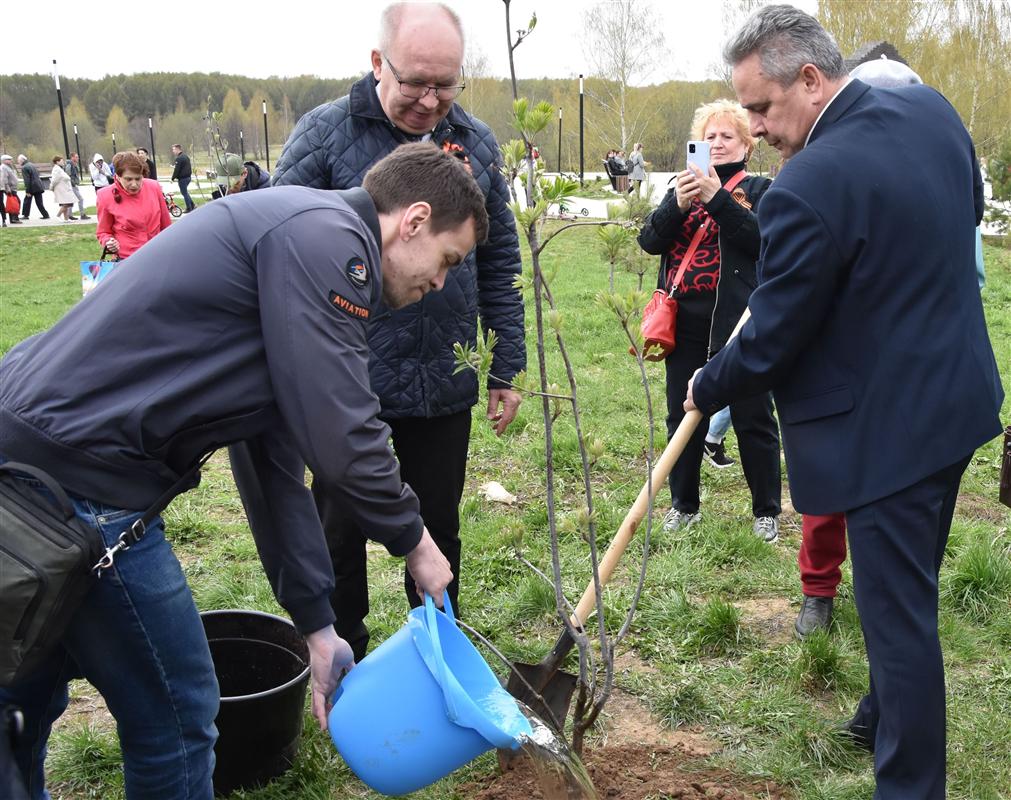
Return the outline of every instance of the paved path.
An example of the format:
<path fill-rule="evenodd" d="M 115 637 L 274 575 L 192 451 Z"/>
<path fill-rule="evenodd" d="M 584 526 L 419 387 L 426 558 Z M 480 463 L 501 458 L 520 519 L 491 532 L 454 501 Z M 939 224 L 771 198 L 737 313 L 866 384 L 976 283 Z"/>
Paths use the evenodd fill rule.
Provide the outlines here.
<path fill-rule="evenodd" d="M 96 225 L 94 212 L 89 220 L 79 220 L 68 223 L 56 218 L 55 212 L 58 207 L 53 198 L 52 192 L 48 191 L 43 195 L 47 210 L 50 214 L 50 219 L 46 220 L 41 219 L 33 202 L 32 216 L 17 226 L 8 226 L 12 230 L 41 226 L 86 225 Z M 569 206 L 570 213 L 594 219 L 607 219 L 607 203 L 619 202 L 621 198 L 616 192 L 613 199 L 585 199 L 575 196 Z M 668 182 L 676 173 L 656 173 L 648 173 L 648 186 L 653 204 L 659 204 L 668 189 Z M 78 187 L 84 199 L 86 208 L 95 205 L 95 188 L 88 184 Z M 182 199 L 178 192 L 178 185 L 163 179 L 160 183 L 163 192 L 170 192 L 176 195 L 176 201 L 181 207 Z M 998 235 L 1002 233 L 984 220 L 981 232 L 985 235 Z M 989 204 L 1002 205 L 989 200 L 992 196 L 989 183 L 985 182 L 984 190 Z M 584 179 L 588 181 L 598 177 L 604 177 L 604 173 L 589 172 L 584 174 Z M 200 198 L 195 182 L 190 185 L 191 194 L 195 197 Z M 205 181 L 200 184 L 210 190 L 212 183 Z M 521 191 L 522 185 L 517 178 L 517 191 Z M 1002 204 L 1011 212 L 1011 203 Z M 557 213 L 557 206 L 552 206 L 551 213 Z M 553 177 L 558 173 L 546 173 L 546 177 Z M 78 210 L 75 202 L 73 213 L 77 214 Z M 583 214 L 584 209 L 589 213 Z"/>
<path fill-rule="evenodd" d="M 51 191 L 45 191 L 43 198 L 47 211 L 50 215 L 50 219 L 42 219 L 39 215 L 37 208 L 33 201 L 30 218 L 22 221 L 20 225 L 8 226 L 8 230 L 18 230 L 37 227 L 90 226 L 94 227 L 97 223 L 97 215 L 95 211 L 90 211 L 90 219 L 67 222 L 57 218 L 56 213 L 59 208 Z M 78 187 L 84 200 L 85 209 L 94 207 L 96 203 L 96 190 L 90 183 Z M 159 183 L 164 193 L 174 193 L 177 204 L 182 208 L 183 200 L 178 191 L 178 185 L 170 181 L 160 179 Z M 199 200 L 201 195 L 197 192 L 195 182 L 190 184 L 190 195 Z M 79 212 L 78 206 L 75 200 L 72 210 L 73 215 L 77 216 Z M 210 182 L 203 181 L 200 186 L 210 187 Z M 24 198 L 23 191 L 19 196 L 23 203 Z"/>

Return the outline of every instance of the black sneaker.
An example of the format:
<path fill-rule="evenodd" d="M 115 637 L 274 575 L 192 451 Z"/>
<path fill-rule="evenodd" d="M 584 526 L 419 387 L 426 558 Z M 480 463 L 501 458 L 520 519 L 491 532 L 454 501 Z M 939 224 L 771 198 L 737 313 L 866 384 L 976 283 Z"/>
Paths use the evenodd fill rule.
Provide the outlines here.
<path fill-rule="evenodd" d="M 726 454 L 724 441 L 722 440 L 715 444 L 708 441 L 704 441 L 704 452 L 705 458 L 710 464 L 719 469 L 723 469 L 733 466 L 736 462 Z"/>

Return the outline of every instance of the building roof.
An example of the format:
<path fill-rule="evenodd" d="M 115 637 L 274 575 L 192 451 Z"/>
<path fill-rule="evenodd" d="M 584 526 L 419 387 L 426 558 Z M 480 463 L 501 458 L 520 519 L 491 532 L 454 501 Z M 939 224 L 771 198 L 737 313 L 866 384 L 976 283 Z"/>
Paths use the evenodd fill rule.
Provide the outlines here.
<path fill-rule="evenodd" d="M 864 45 L 848 58 L 844 59 L 845 68 L 847 73 L 859 64 L 880 58 L 883 54 L 890 60 L 900 62 L 908 66 L 908 62 L 900 56 L 895 46 L 886 41 L 878 41 Z"/>

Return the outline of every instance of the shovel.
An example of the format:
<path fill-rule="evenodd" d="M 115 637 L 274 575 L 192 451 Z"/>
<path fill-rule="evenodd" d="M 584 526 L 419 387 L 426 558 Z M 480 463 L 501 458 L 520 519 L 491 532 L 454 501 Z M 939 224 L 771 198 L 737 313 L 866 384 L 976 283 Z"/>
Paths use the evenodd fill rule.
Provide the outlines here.
<path fill-rule="evenodd" d="M 575 645 L 575 641 L 567 626 L 547 656 L 537 664 L 513 663 L 506 689 L 558 732 L 562 731 L 578 677 L 559 669 Z M 687 413 L 654 466 L 649 479 L 643 486 L 598 566 L 598 572 L 601 589 L 605 586 L 650 506 L 650 502 L 663 485 L 702 418 L 701 412 L 694 410 Z M 596 608 L 594 581 L 592 577 L 570 619 L 572 627 L 579 629 Z M 727 342 L 734 338 L 751 315 L 746 308 Z"/>

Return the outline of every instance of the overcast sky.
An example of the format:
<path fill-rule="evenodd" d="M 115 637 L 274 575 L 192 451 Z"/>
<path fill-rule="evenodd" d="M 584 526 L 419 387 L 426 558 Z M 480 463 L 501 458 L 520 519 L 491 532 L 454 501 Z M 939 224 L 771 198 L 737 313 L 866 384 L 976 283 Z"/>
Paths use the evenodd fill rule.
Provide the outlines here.
<path fill-rule="evenodd" d="M 255 77 L 309 75 L 340 79 L 365 72 L 377 34 L 379 13 L 386 3 L 357 0 L 290 0 L 281 3 L 219 2 L 212 0 L 179 0 L 146 6 L 81 6 L 58 0 L 57 7 L 67 5 L 65 14 L 58 9 L 53 21 L 38 27 L 31 47 L 18 49 L 16 59 L 4 63 L 4 71 L 51 73 L 54 58 L 61 76 L 96 78 L 109 74 L 148 72 L 220 72 Z M 568 77 L 593 71 L 583 52 L 583 19 L 593 0 L 511 0 L 511 27 L 524 29 L 534 9 L 539 17 L 535 32 L 516 50 L 517 77 Z M 719 62 L 723 36 L 720 0 L 655 0 L 652 15 L 667 37 L 668 54 L 641 83 L 710 77 Z M 467 35 L 467 46 L 485 55 L 491 75 L 509 76 L 502 0 L 453 0 L 447 3 L 461 15 Z M 74 25 L 74 11 L 87 9 L 88 21 Z M 797 0 L 797 5 L 812 13 L 816 0 Z M 110 12 L 98 26 L 95 15 L 100 7 Z M 132 24 L 124 25 L 127 14 Z"/>

